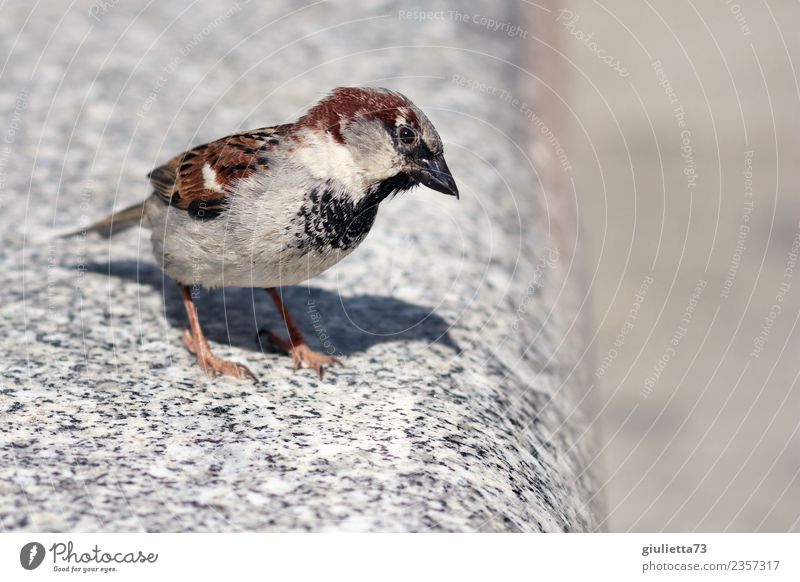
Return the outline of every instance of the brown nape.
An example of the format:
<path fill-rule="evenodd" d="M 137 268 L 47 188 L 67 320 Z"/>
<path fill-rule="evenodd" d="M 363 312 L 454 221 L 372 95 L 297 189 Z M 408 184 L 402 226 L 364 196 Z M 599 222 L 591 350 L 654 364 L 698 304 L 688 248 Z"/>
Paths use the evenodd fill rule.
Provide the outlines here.
<path fill-rule="evenodd" d="M 257 382 L 256 376 L 245 366 L 236 362 L 222 359 L 213 354 L 201 328 L 196 308 L 195 307 L 189 286 L 180 286 L 185 308 L 189 319 L 190 329 L 184 331 L 183 342 L 196 357 L 201 369 L 212 377 L 222 374 L 233 376 L 239 379 L 250 379 Z"/>
<path fill-rule="evenodd" d="M 323 378 L 325 366 L 342 364 L 337 358 L 313 351 L 307 345 L 299 328 L 285 307 L 280 290 L 276 288 L 265 289 L 273 300 L 286 328 L 289 337 L 288 341 L 267 330 L 266 334 L 268 342 L 275 348 L 291 355 L 297 369 L 301 368 L 303 363 L 316 371 L 321 379 Z"/>
<path fill-rule="evenodd" d="M 394 126 L 396 117 L 399 113 L 414 127 L 419 128 L 419 121 L 411 102 L 402 94 L 384 89 L 364 87 L 339 87 L 312 107 L 308 112 L 297 121 L 296 127 L 316 128 L 330 133 L 338 143 L 343 143 L 340 127 L 341 121 L 363 117 L 380 119 L 389 126 Z"/>

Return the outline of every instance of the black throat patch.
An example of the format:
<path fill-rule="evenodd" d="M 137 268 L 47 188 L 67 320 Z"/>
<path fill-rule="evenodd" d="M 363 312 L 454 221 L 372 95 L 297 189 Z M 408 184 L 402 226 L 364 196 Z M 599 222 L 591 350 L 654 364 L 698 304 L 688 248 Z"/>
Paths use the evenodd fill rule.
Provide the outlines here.
<path fill-rule="evenodd" d="M 362 242 L 374 224 L 379 204 L 391 194 L 409 189 L 416 185 L 416 181 L 407 174 L 402 173 L 385 180 L 370 188 L 360 201 L 354 202 L 346 196 L 339 194 L 329 183 L 309 192 L 306 202 L 301 208 L 297 216 L 303 223 L 303 233 L 298 235 L 297 247 L 301 249 L 329 247 L 333 249 L 344 250 L 352 249 Z"/>

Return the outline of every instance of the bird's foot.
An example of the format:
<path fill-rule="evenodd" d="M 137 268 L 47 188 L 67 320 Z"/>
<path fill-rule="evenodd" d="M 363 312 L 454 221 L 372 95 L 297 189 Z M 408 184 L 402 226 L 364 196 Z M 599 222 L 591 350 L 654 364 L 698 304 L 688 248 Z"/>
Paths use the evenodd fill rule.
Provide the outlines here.
<path fill-rule="evenodd" d="M 335 365 L 342 365 L 341 361 L 334 357 L 311 350 L 307 344 L 303 343 L 293 344 L 269 331 L 264 331 L 267 341 L 272 348 L 284 353 L 288 353 L 293 359 L 295 366 L 295 370 L 300 369 L 303 365 L 316 371 L 320 379 L 323 379 L 325 367 Z"/>
<path fill-rule="evenodd" d="M 244 365 L 234 361 L 225 360 L 214 355 L 206 342 L 197 342 L 188 329 L 184 331 L 183 342 L 191 353 L 195 354 L 199 365 L 206 374 L 211 377 L 215 377 L 220 374 L 229 375 L 241 380 L 248 379 L 258 383 L 257 377 Z"/>

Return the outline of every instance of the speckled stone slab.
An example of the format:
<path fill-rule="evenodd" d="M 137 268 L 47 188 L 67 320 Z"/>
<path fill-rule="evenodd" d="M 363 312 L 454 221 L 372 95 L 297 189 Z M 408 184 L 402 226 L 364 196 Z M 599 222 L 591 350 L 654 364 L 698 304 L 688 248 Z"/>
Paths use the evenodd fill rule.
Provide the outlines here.
<path fill-rule="evenodd" d="M 599 511 L 590 464 L 595 436 L 586 419 L 587 393 L 579 338 L 563 258 L 549 237 L 554 217 L 530 160 L 531 117 L 502 93 L 533 104 L 529 53 L 537 49 L 530 22 L 551 15 L 527 4 L 476 2 L 420 5 L 389 2 L 303 4 L 287 2 L 189 3 L 29 2 L 13 0 L 1 9 L 0 56 L 8 57 L 0 85 L 0 237 L 0 523 L 5 531 L 578 531 L 592 529 Z M 373 231 L 359 250 L 326 274 L 286 292 L 287 302 L 315 348 L 340 355 L 347 366 L 330 371 L 322 382 L 308 371 L 293 372 L 290 358 L 260 349 L 256 330 L 279 327 L 277 315 L 263 290 L 229 289 L 205 292 L 199 300 L 200 320 L 219 355 L 246 363 L 260 378 L 259 384 L 204 376 L 180 341 L 185 319 L 177 288 L 154 265 L 146 232 L 133 230 L 107 241 L 94 238 L 52 239 L 53 232 L 91 220 L 147 195 L 146 171 L 186 147 L 242 129 L 289 121 L 334 86 L 366 84 L 388 86 L 406 93 L 429 114 L 441 134 L 463 198 L 459 201 L 422 189 L 384 203 Z"/>

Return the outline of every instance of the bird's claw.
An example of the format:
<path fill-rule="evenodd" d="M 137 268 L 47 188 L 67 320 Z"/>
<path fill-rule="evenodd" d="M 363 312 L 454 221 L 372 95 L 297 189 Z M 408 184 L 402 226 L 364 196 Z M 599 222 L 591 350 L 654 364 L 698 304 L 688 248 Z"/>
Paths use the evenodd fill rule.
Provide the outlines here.
<path fill-rule="evenodd" d="M 313 351 L 308 345 L 304 343 L 294 344 L 276 335 L 270 331 L 266 330 L 263 333 L 265 334 L 269 345 L 274 349 L 290 355 L 294 363 L 294 370 L 296 371 L 302 368 L 304 363 L 309 368 L 315 370 L 319 376 L 321 381 L 324 376 L 325 366 L 343 365 L 340 360 L 332 356 Z"/>
<path fill-rule="evenodd" d="M 192 354 L 194 353 L 201 368 L 209 377 L 214 378 L 221 374 L 232 376 L 238 379 L 243 380 L 248 379 L 254 382 L 258 382 L 258 378 L 244 365 L 234 361 L 229 360 L 225 360 L 214 355 L 210 350 L 207 345 L 198 345 L 190 331 L 184 329 L 183 342 Z"/>

